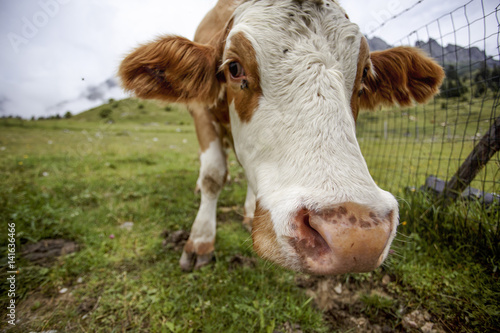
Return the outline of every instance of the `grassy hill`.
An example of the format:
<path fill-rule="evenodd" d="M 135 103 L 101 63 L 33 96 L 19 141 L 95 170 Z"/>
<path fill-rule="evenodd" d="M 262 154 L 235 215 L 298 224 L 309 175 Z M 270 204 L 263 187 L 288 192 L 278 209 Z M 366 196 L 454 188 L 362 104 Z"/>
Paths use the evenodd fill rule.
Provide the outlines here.
<path fill-rule="evenodd" d="M 0 217 L 3 234 L 7 235 L 7 223 L 15 224 L 16 268 L 20 268 L 16 286 L 16 326 L 12 327 L 2 320 L 0 327 L 15 332 L 58 330 L 64 332 L 277 332 L 414 331 L 426 325 L 439 331 L 462 332 L 498 331 L 500 317 L 498 271 L 498 257 L 488 257 L 478 261 L 469 243 L 454 241 L 454 220 L 441 220 L 427 200 L 419 206 L 410 206 L 404 193 L 400 193 L 401 223 L 393 254 L 385 265 L 372 273 L 343 275 L 336 277 L 316 277 L 285 271 L 257 258 L 252 250 L 250 235 L 241 225 L 246 188 L 244 172 L 232 154 L 229 159 L 231 179 L 222 192 L 219 201 L 215 263 L 199 271 L 188 273 L 181 272 L 178 265 L 182 244 L 172 236 L 176 231 L 189 230 L 196 214 L 200 198 L 194 191 L 199 169 L 198 148 L 194 127 L 188 112 L 183 107 L 133 99 L 113 101 L 68 119 L 36 121 L 0 118 Z M 30 247 L 54 240 L 76 243 L 78 251 L 57 257 L 46 253 L 42 261 L 34 261 Z M 385 148 L 388 140 L 375 140 L 369 130 L 369 123 L 384 124 L 384 119 L 369 119 L 358 127 L 366 129 L 365 141 Z M 7 309 L 7 286 L 6 282 L 0 286 L 0 309 Z M 432 234 L 436 225 L 444 225 L 450 233 L 450 238 Z M 7 253 L 8 237 L 0 237 L 0 252 Z M 400 130 L 401 124 L 397 115 L 391 113 L 395 124 L 388 132 Z M 428 122 L 417 114 L 407 113 L 403 117 L 415 116 L 423 126 Z M 2 256 L 0 265 L 7 272 L 7 257 Z M 390 145 L 393 149 L 407 150 L 408 145 Z"/>
<path fill-rule="evenodd" d="M 184 106 L 172 104 L 168 104 L 157 101 L 142 100 L 131 98 L 117 101 L 112 99 L 107 103 L 74 116 L 72 120 L 88 122 L 97 122 L 104 121 L 113 122 L 119 124 L 134 122 L 140 124 L 154 123 L 168 125 L 179 125 L 192 124 L 192 119 Z"/>

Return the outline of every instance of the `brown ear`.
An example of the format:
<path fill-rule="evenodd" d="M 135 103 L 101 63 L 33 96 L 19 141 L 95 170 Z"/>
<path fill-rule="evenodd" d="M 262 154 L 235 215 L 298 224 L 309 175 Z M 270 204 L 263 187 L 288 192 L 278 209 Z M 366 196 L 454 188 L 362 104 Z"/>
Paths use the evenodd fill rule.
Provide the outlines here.
<path fill-rule="evenodd" d="M 221 87 L 217 77 L 219 61 L 217 51 L 214 46 L 195 43 L 185 38 L 174 36 L 166 36 L 148 44 L 138 47 L 122 61 L 118 74 L 121 78 L 124 89 L 133 92 L 138 97 L 148 99 L 161 99 L 176 102 L 195 102 L 214 103 L 218 97 Z"/>
<path fill-rule="evenodd" d="M 404 107 L 412 105 L 414 101 L 418 103 L 424 103 L 439 92 L 439 88 L 444 78 L 444 71 L 436 62 L 419 49 L 411 47 L 396 47 L 385 51 L 373 52 L 370 55 L 374 71 L 370 71 L 364 81 L 365 89 L 365 93 L 361 95 L 360 104 L 360 108 L 373 110 L 378 106 L 388 106 L 399 105 Z"/>

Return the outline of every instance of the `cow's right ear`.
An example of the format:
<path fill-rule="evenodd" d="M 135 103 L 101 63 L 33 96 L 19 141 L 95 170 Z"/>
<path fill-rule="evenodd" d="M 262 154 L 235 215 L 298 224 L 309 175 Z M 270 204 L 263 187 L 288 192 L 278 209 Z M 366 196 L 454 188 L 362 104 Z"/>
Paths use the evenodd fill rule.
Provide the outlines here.
<path fill-rule="evenodd" d="M 444 71 L 436 62 L 422 51 L 413 47 L 397 47 L 382 51 L 378 51 L 370 53 L 370 58 L 373 66 L 373 70 L 368 72 L 364 79 L 365 93 L 360 96 L 360 105 L 362 109 L 373 110 L 380 106 L 391 106 L 398 105 L 402 107 L 411 106 L 414 102 L 421 103 L 425 103 L 431 98 L 439 92 L 439 88 L 444 78 Z"/>
<path fill-rule="evenodd" d="M 216 46 L 199 44 L 178 36 L 165 36 L 153 42 L 140 46 L 127 56 L 121 63 L 118 74 L 125 90 L 132 92 L 138 97 L 146 99 L 160 99 L 168 101 L 185 103 L 194 102 L 199 102 L 211 104 L 215 103 L 219 95 L 221 87 L 220 77 L 218 71 L 220 58 Z"/>

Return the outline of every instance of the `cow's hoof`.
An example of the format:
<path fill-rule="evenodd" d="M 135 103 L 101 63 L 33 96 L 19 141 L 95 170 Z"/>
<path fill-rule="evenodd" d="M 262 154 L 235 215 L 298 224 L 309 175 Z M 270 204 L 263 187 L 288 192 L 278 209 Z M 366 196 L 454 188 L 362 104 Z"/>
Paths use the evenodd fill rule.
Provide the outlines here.
<path fill-rule="evenodd" d="M 195 258 L 195 254 L 193 253 L 188 253 L 185 251 L 183 251 L 179 262 L 180 266 L 183 271 L 187 272 L 192 271 Z"/>
<path fill-rule="evenodd" d="M 195 253 L 188 253 L 184 250 L 181 256 L 179 263 L 182 270 L 186 272 L 189 272 L 193 270 L 197 270 L 204 266 L 208 265 L 212 261 L 213 257 L 213 252 L 206 254 L 202 255 L 198 255 Z"/>
<path fill-rule="evenodd" d="M 198 255 L 196 259 L 196 264 L 195 262 L 194 270 L 197 270 L 204 266 L 208 265 L 212 260 L 213 258 L 213 252 L 208 254 L 202 255 Z"/>
<path fill-rule="evenodd" d="M 253 218 L 245 217 L 242 224 L 247 231 L 251 233 L 252 231 Z"/>

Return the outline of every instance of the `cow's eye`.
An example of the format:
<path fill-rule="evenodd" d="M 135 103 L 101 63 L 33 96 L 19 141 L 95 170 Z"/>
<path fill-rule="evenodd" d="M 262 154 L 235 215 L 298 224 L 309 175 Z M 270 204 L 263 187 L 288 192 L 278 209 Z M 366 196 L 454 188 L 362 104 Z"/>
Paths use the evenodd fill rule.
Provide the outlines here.
<path fill-rule="evenodd" d="M 363 71 L 363 79 L 367 77 L 368 72 L 368 68 L 366 66 Z"/>
<path fill-rule="evenodd" d="M 235 61 L 229 63 L 229 71 L 233 79 L 238 79 L 243 77 L 246 75 L 244 70 L 240 63 Z"/>

